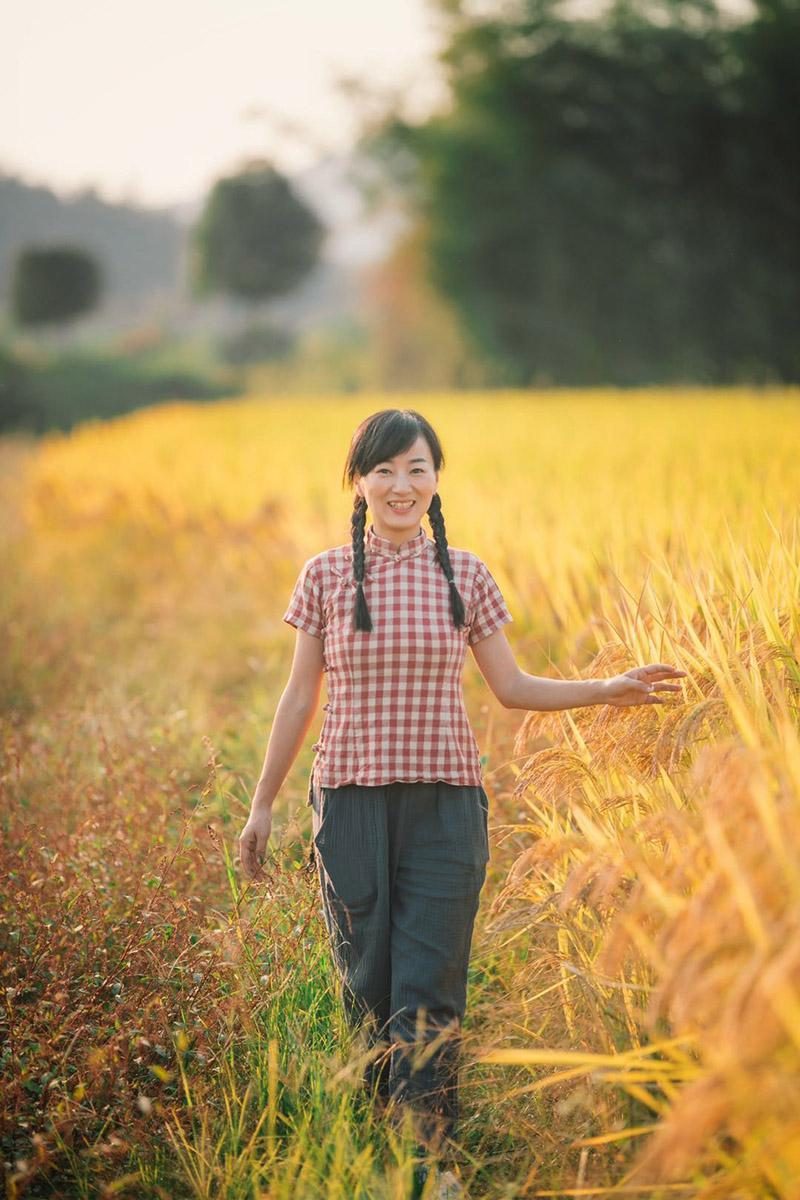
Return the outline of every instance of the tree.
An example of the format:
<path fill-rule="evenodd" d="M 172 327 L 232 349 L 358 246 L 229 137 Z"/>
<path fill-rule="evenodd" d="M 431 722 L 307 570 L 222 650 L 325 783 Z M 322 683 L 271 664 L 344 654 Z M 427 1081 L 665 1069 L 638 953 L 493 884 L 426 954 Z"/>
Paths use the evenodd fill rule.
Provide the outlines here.
<path fill-rule="evenodd" d="M 469 18 L 460 0 L 439 0 L 451 23 L 443 61 L 453 96 L 448 110 L 414 125 L 392 112 L 363 146 L 394 172 L 427 227 L 431 278 L 457 308 L 467 331 L 505 380 L 516 382 L 645 384 L 689 379 L 704 382 L 800 377 L 800 348 L 792 330 L 800 302 L 800 160 L 793 150 L 792 113 L 797 111 L 800 22 L 794 0 L 763 0 L 752 20 L 731 24 L 709 0 L 618 0 L 608 12 L 588 20 L 561 18 L 558 0 L 519 0 L 512 16 Z"/>
<path fill-rule="evenodd" d="M 102 290 L 102 278 L 99 266 L 94 258 L 80 248 L 66 246 L 62 247 L 26 247 L 18 252 L 13 266 L 10 304 L 13 319 L 21 326 L 37 326 L 61 324 L 95 308 Z"/>
<path fill-rule="evenodd" d="M 239 174 L 218 180 L 210 194 L 193 235 L 192 287 L 197 296 L 222 291 L 251 303 L 283 295 L 296 287 L 317 262 L 325 230 L 317 217 L 295 193 L 286 179 L 268 163 L 258 159 L 246 166 Z"/>

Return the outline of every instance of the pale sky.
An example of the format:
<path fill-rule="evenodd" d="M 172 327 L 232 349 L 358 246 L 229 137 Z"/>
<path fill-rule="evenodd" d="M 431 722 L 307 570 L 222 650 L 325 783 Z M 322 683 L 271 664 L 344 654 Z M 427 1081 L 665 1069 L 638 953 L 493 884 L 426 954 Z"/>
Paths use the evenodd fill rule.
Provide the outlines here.
<path fill-rule="evenodd" d="M 5 0 L 0 49 L 0 170 L 66 194 L 93 185 L 105 198 L 157 205 L 202 199 L 214 181 L 250 156 L 268 157 L 290 174 L 352 144 L 359 127 L 356 105 L 335 89 L 336 77 L 353 76 L 380 87 L 402 87 L 407 118 L 421 118 L 447 100 L 435 54 L 443 41 L 440 18 L 426 0 L 135 0 Z M 602 7 L 602 0 L 573 0 L 574 16 Z M 717 0 L 730 11 L 749 7 L 748 0 Z"/>
<path fill-rule="evenodd" d="M 424 0 L 135 0 L 5 0 L 0 51 L 0 170 L 65 193 L 93 185 L 104 198 L 156 205 L 200 199 L 216 178 L 248 156 L 266 156 L 289 174 L 351 144 L 358 129 L 357 108 L 334 88 L 337 76 L 350 75 L 381 87 L 401 85 L 408 98 L 407 116 L 421 116 L 445 99 L 435 56 L 441 41 L 439 19 Z"/>

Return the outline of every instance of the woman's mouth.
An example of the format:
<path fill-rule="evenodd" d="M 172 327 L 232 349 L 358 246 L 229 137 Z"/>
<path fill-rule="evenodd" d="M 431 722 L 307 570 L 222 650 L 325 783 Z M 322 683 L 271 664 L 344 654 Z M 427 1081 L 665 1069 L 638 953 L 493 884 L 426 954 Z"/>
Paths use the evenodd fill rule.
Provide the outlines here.
<path fill-rule="evenodd" d="M 406 512 L 410 510 L 414 505 L 415 501 L 408 501 L 406 502 L 388 502 L 389 506 L 393 508 L 395 511 Z"/>

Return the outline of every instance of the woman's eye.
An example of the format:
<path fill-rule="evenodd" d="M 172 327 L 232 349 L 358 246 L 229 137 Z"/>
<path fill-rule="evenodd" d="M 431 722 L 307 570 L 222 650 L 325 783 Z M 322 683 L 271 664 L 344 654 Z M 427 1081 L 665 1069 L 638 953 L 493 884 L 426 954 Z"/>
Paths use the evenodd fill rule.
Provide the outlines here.
<path fill-rule="evenodd" d="M 377 473 L 390 473 L 388 468 L 376 468 Z M 411 473 L 425 473 L 425 468 L 414 468 Z"/>

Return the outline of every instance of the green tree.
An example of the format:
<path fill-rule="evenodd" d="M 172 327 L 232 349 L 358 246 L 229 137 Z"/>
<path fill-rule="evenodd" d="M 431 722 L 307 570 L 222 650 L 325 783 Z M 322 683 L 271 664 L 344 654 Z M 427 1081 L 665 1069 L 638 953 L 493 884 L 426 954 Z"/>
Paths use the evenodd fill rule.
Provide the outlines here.
<path fill-rule="evenodd" d="M 193 235 L 191 277 L 193 290 L 198 297 L 220 291 L 252 303 L 283 295 L 297 286 L 317 262 L 325 230 L 316 216 L 295 193 L 286 179 L 266 161 L 258 160 L 248 164 L 239 174 L 218 180 L 212 189 Z"/>
<path fill-rule="evenodd" d="M 632 384 L 686 380 L 728 382 L 746 378 L 796 380 L 800 375 L 800 349 L 793 331 L 800 300 L 800 157 L 793 151 L 792 114 L 798 111 L 800 28 L 797 4 L 765 0 L 750 21 L 731 22 L 708 0 L 621 0 L 604 14 L 583 21 L 561 17 L 558 0 L 522 0 L 512 16 L 471 18 L 460 0 L 440 0 L 451 25 L 442 59 L 452 97 L 448 110 L 414 125 L 393 113 L 364 139 L 364 148 L 387 167 L 427 225 L 431 279 L 459 310 L 465 327 L 492 363 L 498 381 Z"/>
<path fill-rule="evenodd" d="M 93 257 L 80 248 L 68 246 L 35 247 L 30 245 L 17 253 L 12 270 L 10 305 L 13 320 L 20 326 L 36 327 L 62 324 L 96 308 L 102 289 L 102 278 L 99 266 Z"/>

